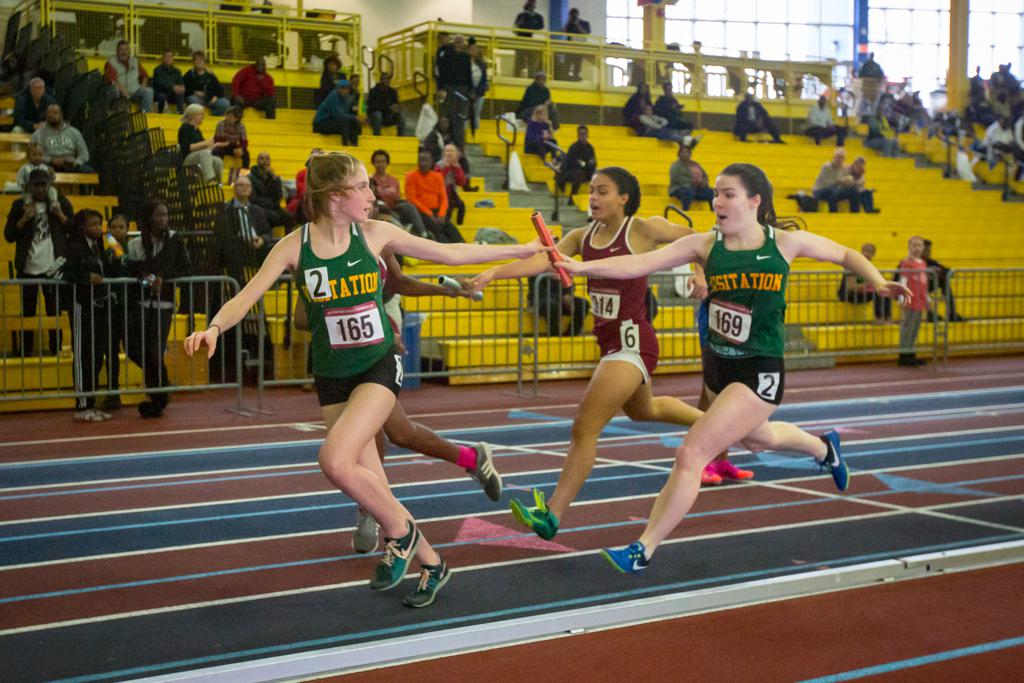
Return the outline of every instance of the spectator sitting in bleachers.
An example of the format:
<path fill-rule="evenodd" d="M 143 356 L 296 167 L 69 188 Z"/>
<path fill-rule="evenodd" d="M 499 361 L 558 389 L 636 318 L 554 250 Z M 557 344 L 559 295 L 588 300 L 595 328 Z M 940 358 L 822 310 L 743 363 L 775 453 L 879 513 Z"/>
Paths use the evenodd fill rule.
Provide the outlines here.
<path fill-rule="evenodd" d="M 313 122 L 313 131 L 322 134 L 340 134 L 342 146 L 358 146 L 358 140 L 361 128 L 358 118 L 353 112 L 353 99 L 351 86 L 348 80 L 342 79 L 337 82 L 336 87 L 318 107 Z"/>
<path fill-rule="evenodd" d="M 653 112 L 653 104 L 650 93 L 650 86 L 645 82 L 640 82 L 636 87 L 635 91 L 628 99 L 623 108 L 623 119 L 626 125 L 634 129 L 638 134 L 643 132 L 644 127 L 639 118 L 644 114 L 648 107 L 651 107 Z"/>
<path fill-rule="evenodd" d="M 282 179 L 273 172 L 270 154 L 266 152 L 260 152 L 257 157 L 257 165 L 250 171 L 249 176 L 253 187 L 253 191 L 250 200 L 253 204 L 260 206 L 266 213 L 270 227 L 283 226 L 287 229 L 292 226 L 292 215 L 281 206 L 284 198 L 284 189 Z"/>
<path fill-rule="evenodd" d="M 654 104 L 653 109 L 654 113 L 668 121 L 668 127 L 678 130 L 685 131 L 691 131 L 693 128 L 693 123 L 684 119 L 682 115 L 683 107 L 676 98 L 672 90 L 672 85 L 671 81 L 665 81 L 662 85 L 663 89 L 663 93 Z"/>
<path fill-rule="evenodd" d="M 673 129 L 668 126 L 668 120 L 654 114 L 651 106 L 647 105 L 642 113 L 639 117 L 637 131 L 638 135 L 645 137 L 653 137 L 662 140 L 667 140 L 682 144 L 684 135 L 681 131 Z"/>
<path fill-rule="evenodd" d="M 130 56 L 129 44 L 123 40 L 117 43 L 116 54 L 107 61 L 104 68 L 104 75 L 106 80 L 114 85 L 118 95 L 129 99 L 139 105 L 141 112 L 151 112 L 154 100 L 154 90 L 147 85 L 148 76 L 145 70 L 136 57 Z"/>
<path fill-rule="evenodd" d="M 72 220 L 67 245 L 67 259 L 62 270 L 63 279 L 74 285 L 74 296 L 67 305 L 72 336 L 74 385 L 76 392 L 94 392 L 99 386 L 105 359 L 110 362 L 109 356 L 118 350 L 110 342 L 113 307 L 125 304 L 118 301 L 117 291 L 110 291 L 103 285 L 104 279 L 121 275 L 122 265 L 120 259 L 111 259 L 109 253 L 103 248 L 102 231 L 103 215 L 92 209 L 83 209 L 75 214 Z M 77 396 L 74 420 L 81 422 L 98 422 L 110 419 L 110 414 L 96 408 L 96 396 Z"/>
<path fill-rule="evenodd" d="M 323 63 L 323 70 L 321 76 L 319 88 L 314 96 L 314 104 L 319 105 L 336 87 L 336 83 L 341 77 L 341 63 L 339 59 L 336 55 L 331 55 L 326 58 Z"/>
<path fill-rule="evenodd" d="M 59 194 L 56 202 L 50 200 L 50 172 L 38 169 L 29 174 L 29 197 L 15 199 L 8 213 L 4 231 L 6 242 L 15 244 L 14 270 L 16 278 L 50 278 L 59 268 L 65 254 L 66 237 L 73 209 L 67 199 Z M 57 296 L 54 287 L 21 286 L 22 313 L 23 317 L 36 317 L 39 289 L 43 290 L 46 315 L 52 317 L 57 315 Z M 14 355 L 32 356 L 34 348 L 34 332 L 25 330 L 21 336 L 21 350 Z M 49 330 L 49 353 L 56 355 L 60 348 L 58 330 Z"/>
<path fill-rule="evenodd" d="M 677 159 L 670 168 L 669 177 L 669 195 L 679 201 L 684 211 L 689 210 L 691 203 L 695 200 L 708 202 L 708 206 L 713 210 L 714 190 L 709 185 L 708 175 L 701 165 L 692 159 L 692 150 L 695 143 L 690 144 L 680 144 Z"/>
<path fill-rule="evenodd" d="M 993 122 L 987 129 L 981 145 L 990 169 L 994 167 L 1002 158 L 1003 154 L 1014 154 L 1015 146 L 1011 122 L 1008 117 L 1000 117 L 997 121 Z"/>
<path fill-rule="evenodd" d="M 13 132 L 31 134 L 45 124 L 47 108 L 52 104 L 57 104 L 56 100 L 46 91 L 46 83 L 42 78 L 37 77 L 30 79 L 28 88 L 19 94 L 16 100 L 13 115 L 14 125 Z"/>
<path fill-rule="evenodd" d="M 543 160 L 547 155 L 554 152 L 548 143 L 558 145 L 553 136 L 551 125 L 548 119 L 546 107 L 539 106 L 534 108 L 525 133 L 524 152 L 537 155 Z"/>
<path fill-rule="evenodd" d="M 176 110 L 179 115 L 184 112 L 185 100 L 185 87 L 182 73 L 174 64 L 174 51 L 169 49 L 164 51 L 162 58 L 162 63 L 156 66 L 153 73 L 152 84 L 158 113 L 163 113 L 168 102 L 175 102 Z"/>
<path fill-rule="evenodd" d="M 1014 144 L 1014 148 L 1013 152 L 1016 159 L 1016 165 L 1015 180 L 1019 181 L 1024 175 L 1024 110 L 1014 123 L 1012 129 Z"/>
<path fill-rule="evenodd" d="M 29 176 L 33 170 L 44 170 L 50 177 L 50 186 L 48 196 L 50 203 L 57 202 L 57 191 L 53 184 L 55 177 L 55 173 L 51 167 L 45 163 L 43 149 L 39 142 L 30 142 L 27 149 L 26 158 L 26 163 L 19 168 L 16 177 L 15 184 L 26 202 L 30 200 Z"/>
<path fill-rule="evenodd" d="M 45 125 L 36 130 L 31 139 L 42 147 L 44 162 L 59 172 L 71 172 L 92 173 L 93 169 L 88 165 L 89 151 L 80 132 L 64 120 L 60 106 L 52 103 L 47 109 Z"/>
<path fill-rule="evenodd" d="M 771 134 L 773 143 L 783 143 L 777 126 L 762 104 L 756 101 L 751 93 L 745 93 L 743 101 L 736 107 L 736 118 L 734 128 L 735 134 L 741 142 L 746 142 L 747 136 L 752 133 L 765 132 Z"/>
<path fill-rule="evenodd" d="M 205 112 L 202 105 L 193 103 L 186 107 L 178 133 L 178 144 L 182 159 L 182 166 L 195 165 L 199 167 L 206 182 L 221 183 L 223 176 L 223 162 L 219 157 L 215 157 L 212 152 L 227 145 L 227 142 L 218 142 L 212 138 L 205 140 L 199 128 L 203 121 Z"/>
<path fill-rule="evenodd" d="M 143 204 L 138 217 L 139 235 L 129 241 L 125 261 L 129 275 L 151 283 L 148 287 L 128 287 L 128 310 L 135 312 L 128 317 L 127 354 L 130 360 L 143 370 L 146 389 L 171 386 L 164 358 L 171 325 L 175 317 L 175 295 L 173 279 L 193 275 L 192 266 L 185 242 L 181 235 L 170 229 L 168 206 L 160 199 L 150 199 Z M 147 399 L 136 407 L 143 418 L 161 417 L 170 397 L 166 391 L 147 394 Z"/>
<path fill-rule="evenodd" d="M 444 177 L 434 167 L 433 154 L 422 148 L 418 154 L 418 167 L 408 173 L 405 178 L 405 196 L 418 210 L 426 230 L 434 241 L 445 243 L 465 242 L 460 233 L 445 217 L 448 209 L 447 194 Z"/>
<path fill-rule="evenodd" d="M 225 146 L 212 150 L 213 155 L 223 158 L 230 155 L 240 160 L 242 169 L 249 169 L 251 160 L 248 145 L 247 130 L 242 122 L 243 114 L 242 107 L 232 106 L 226 111 L 223 119 L 216 124 L 214 138 L 215 142 L 227 142 Z M 235 178 L 239 175 L 239 168 L 233 168 L 228 182 L 233 183 Z"/>
<path fill-rule="evenodd" d="M 835 136 L 837 146 L 844 146 L 846 136 L 848 131 L 846 127 L 839 127 L 834 123 L 827 96 L 823 95 L 817 100 L 817 105 L 808 111 L 807 121 L 804 133 L 814 139 L 816 145 L 820 145 L 822 139 Z"/>
<path fill-rule="evenodd" d="M 459 148 L 459 162 L 467 176 L 471 173 L 469 162 L 461 147 L 459 147 L 449 120 L 447 116 L 441 116 L 434 127 L 423 140 L 421 148 L 429 151 L 434 159 L 434 165 L 442 159 L 444 146 L 452 144 Z"/>
<path fill-rule="evenodd" d="M 900 156 L 900 146 L 898 141 L 884 116 L 872 114 L 867 117 L 868 132 L 863 144 L 867 148 L 878 151 L 882 156 L 894 158 Z"/>
<path fill-rule="evenodd" d="M 952 291 L 949 276 L 950 269 L 932 258 L 932 241 L 928 239 L 923 239 L 924 247 L 921 257 L 934 274 L 929 276 L 929 295 L 938 290 L 946 303 L 946 313 L 950 322 L 964 322 L 968 319 L 957 313 L 955 297 Z M 935 316 L 930 309 L 927 315 L 927 322 L 934 322 Z"/>
<path fill-rule="evenodd" d="M 469 179 L 464 172 L 459 162 L 459 149 L 453 144 L 449 144 L 444 147 L 442 160 L 434 167 L 444 176 L 448 203 L 448 207 L 445 217 L 446 221 L 450 221 L 454 212 L 456 216 L 456 223 L 461 226 L 464 222 L 466 207 L 457 190 L 460 187 L 469 192 L 475 191 L 477 188 L 470 186 Z"/>
<path fill-rule="evenodd" d="M 517 107 L 517 118 L 526 121 L 531 121 L 533 110 L 537 107 L 543 105 L 547 110 L 553 129 L 557 130 L 559 126 L 558 121 L 558 114 L 550 92 L 546 85 L 546 72 L 539 71 L 535 74 L 534 81 L 525 90 L 522 98 Z"/>
<path fill-rule="evenodd" d="M 386 150 L 378 149 L 373 154 L 371 160 L 375 172 L 370 178 L 370 184 L 377 200 L 385 205 L 398 219 L 405 226 L 411 226 L 411 233 L 421 237 L 429 237 L 420 213 L 414 205 L 402 199 L 398 180 L 386 172 L 390 161 L 390 155 Z"/>
<path fill-rule="evenodd" d="M 892 302 L 890 298 L 877 296 L 872 286 L 853 273 L 846 270 L 843 275 L 837 294 L 840 301 L 853 304 L 859 304 L 873 302 L 875 324 L 880 324 L 892 321 Z M 866 243 L 861 246 L 860 252 L 868 261 L 872 261 L 876 253 L 876 246 L 871 243 Z"/>
<path fill-rule="evenodd" d="M 193 66 L 183 77 L 186 101 L 191 104 L 198 104 L 209 108 L 212 114 L 221 117 L 230 105 L 230 101 L 225 97 L 223 88 L 216 75 L 206 67 L 205 53 L 196 50 L 193 54 Z"/>
<path fill-rule="evenodd" d="M 864 157 L 858 156 L 846 170 L 853 180 L 855 189 L 859 194 L 859 200 L 862 207 L 866 213 L 880 213 L 880 210 L 874 206 L 873 190 L 866 187 L 866 161 Z"/>
<path fill-rule="evenodd" d="M 367 114 L 375 136 L 380 136 L 382 126 L 396 125 L 397 130 L 397 136 L 405 136 L 405 120 L 401 110 L 397 91 L 390 86 L 391 73 L 384 72 L 380 74 L 378 82 L 369 92 L 367 98 Z"/>
<path fill-rule="evenodd" d="M 276 119 L 276 105 L 274 79 L 266 70 L 266 63 L 264 57 L 258 57 L 255 62 L 240 69 L 232 79 L 232 104 L 242 108 L 251 107 L 263 112 L 267 119 Z"/>
<path fill-rule="evenodd" d="M 892 104 L 892 113 L 899 117 L 904 124 L 896 130 L 902 132 L 909 131 L 913 126 L 917 129 L 929 129 L 931 122 L 931 117 L 921 101 L 919 91 L 906 92 Z"/>
<path fill-rule="evenodd" d="M 593 175 L 597 167 L 596 152 L 588 140 L 589 131 L 586 125 L 580 124 L 577 129 L 577 141 L 570 146 L 562 162 L 561 168 L 556 178 L 560 192 L 564 192 L 566 183 L 571 183 L 571 191 L 566 203 L 571 205 L 573 196 L 577 193 L 583 183 L 588 182 Z"/>
<path fill-rule="evenodd" d="M 856 213 L 860 211 L 860 193 L 855 184 L 854 180 L 844 165 L 846 158 L 845 148 L 840 147 L 835 150 L 832 160 L 823 164 L 812 188 L 812 193 L 814 198 L 828 203 L 829 211 L 833 213 L 838 212 L 838 201 L 849 200 L 851 212 Z"/>
<path fill-rule="evenodd" d="M 215 240 L 217 244 L 218 264 L 226 273 L 242 282 L 248 279 L 241 274 L 245 265 L 258 264 L 269 250 L 272 242 L 272 232 L 265 210 L 250 201 L 253 189 L 252 181 L 246 174 L 237 178 L 233 186 L 233 197 L 222 206 L 217 219 L 215 230 Z"/>
<path fill-rule="evenodd" d="M 972 94 L 971 99 L 964 112 L 964 116 L 967 121 L 980 125 L 986 128 L 998 119 L 993 109 L 991 104 L 982 91 L 978 96 Z"/>

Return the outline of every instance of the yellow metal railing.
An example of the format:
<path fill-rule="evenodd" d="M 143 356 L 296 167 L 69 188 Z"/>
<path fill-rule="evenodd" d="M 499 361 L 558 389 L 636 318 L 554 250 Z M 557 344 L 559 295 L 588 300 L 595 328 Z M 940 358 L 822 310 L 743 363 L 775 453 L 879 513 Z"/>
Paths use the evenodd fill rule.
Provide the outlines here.
<path fill-rule="evenodd" d="M 229 2 L 206 0 L 189 0 L 169 7 L 156 1 L 144 2 L 133 0 L 38 0 L 39 21 L 50 26 L 66 45 L 87 56 L 112 54 L 119 39 L 128 41 L 135 55 L 142 58 L 158 58 L 169 48 L 180 58 L 188 58 L 194 50 L 203 50 L 212 64 L 248 64 L 264 56 L 269 68 L 319 70 L 325 58 L 336 54 L 347 72 L 361 63 L 361 20 L 358 14 L 340 13 L 332 10 L 298 9 L 282 5 L 264 5 L 248 0 Z M 224 10 L 229 7 L 238 6 L 238 11 Z"/>
<path fill-rule="evenodd" d="M 602 93 L 628 93 L 642 80 L 654 86 L 670 81 L 676 94 L 699 100 L 709 98 L 732 99 L 750 87 L 759 99 L 781 101 L 803 104 L 831 88 L 834 62 L 798 62 L 726 57 L 651 48 L 637 49 L 608 43 L 603 37 L 540 31 L 534 31 L 531 38 L 516 36 L 514 29 L 442 22 L 425 22 L 378 38 L 376 52 L 378 58 L 387 57 L 394 66 L 392 86 L 411 94 L 413 75 L 418 71 L 431 76 L 441 34 L 473 36 L 488 62 L 491 83 L 524 86 L 538 69 L 546 72 L 549 85 Z"/>

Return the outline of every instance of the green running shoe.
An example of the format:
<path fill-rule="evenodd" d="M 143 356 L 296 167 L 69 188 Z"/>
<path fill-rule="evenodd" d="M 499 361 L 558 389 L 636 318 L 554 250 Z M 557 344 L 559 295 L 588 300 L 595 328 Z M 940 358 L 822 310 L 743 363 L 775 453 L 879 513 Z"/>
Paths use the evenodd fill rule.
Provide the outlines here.
<path fill-rule="evenodd" d="M 532 530 L 541 538 L 545 540 L 551 540 L 557 534 L 559 523 L 557 518 L 546 506 L 544 492 L 534 487 L 533 492 L 535 504 L 535 508 L 527 508 L 517 500 L 512 499 L 510 505 L 514 517 L 522 524 Z"/>
<path fill-rule="evenodd" d="M 451 573 L 443 559 L 436 565 L 421 565 L 420 581 L 417 588 L 404 598 L 404 604 L 409 607 L 418 608 L 426 607 L 433 603 L 439 590 L 448 582 Z"/>
<path fill-rule="evenodd" d="M 408 533 L 400 539 L 385 538 L 386 543 L 383 558 L 376 568 L 374 575 L 369 584 L 371 590 L 382 591 L 390 589 L 402 581 L 407 571 L 410 562 L 422 537 L 421 533 L 412 521 L 407 521 Z"/>

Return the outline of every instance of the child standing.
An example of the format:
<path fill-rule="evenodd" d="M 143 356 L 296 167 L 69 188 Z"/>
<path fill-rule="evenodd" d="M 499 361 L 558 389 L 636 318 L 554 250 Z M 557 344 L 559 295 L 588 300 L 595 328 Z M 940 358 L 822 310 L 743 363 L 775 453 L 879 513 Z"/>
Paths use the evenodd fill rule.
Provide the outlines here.
<path fill-rule="evenodd" d="M 924 239 L 915 235 L 908 241 L 908 256 L 899 263 L 900 280 L 912 293 L 910 300 L 902 300 L 902 315 L 900 325 L 900 352 L 898 366 L 920 366 L 926 362 L 917 358 L 914 349 L 923 314 L 928 308 L 928 276 L 927 265 L 922 256 L 924 249 Z"/>

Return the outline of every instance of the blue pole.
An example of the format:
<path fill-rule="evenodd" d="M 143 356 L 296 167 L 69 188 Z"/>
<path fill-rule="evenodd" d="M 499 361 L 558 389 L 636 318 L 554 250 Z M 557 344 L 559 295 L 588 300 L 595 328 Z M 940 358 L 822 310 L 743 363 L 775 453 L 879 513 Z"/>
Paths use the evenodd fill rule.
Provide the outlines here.
<path fill-rule="evenodd" d="M 853 57 L 854 65 L 858 68 L 866 61 L 869 50 L 868 42 L 869 38 L 868 15 L 869 17 L 869 0 L 855 0 L 854 13 L 855 51 Z"/>

